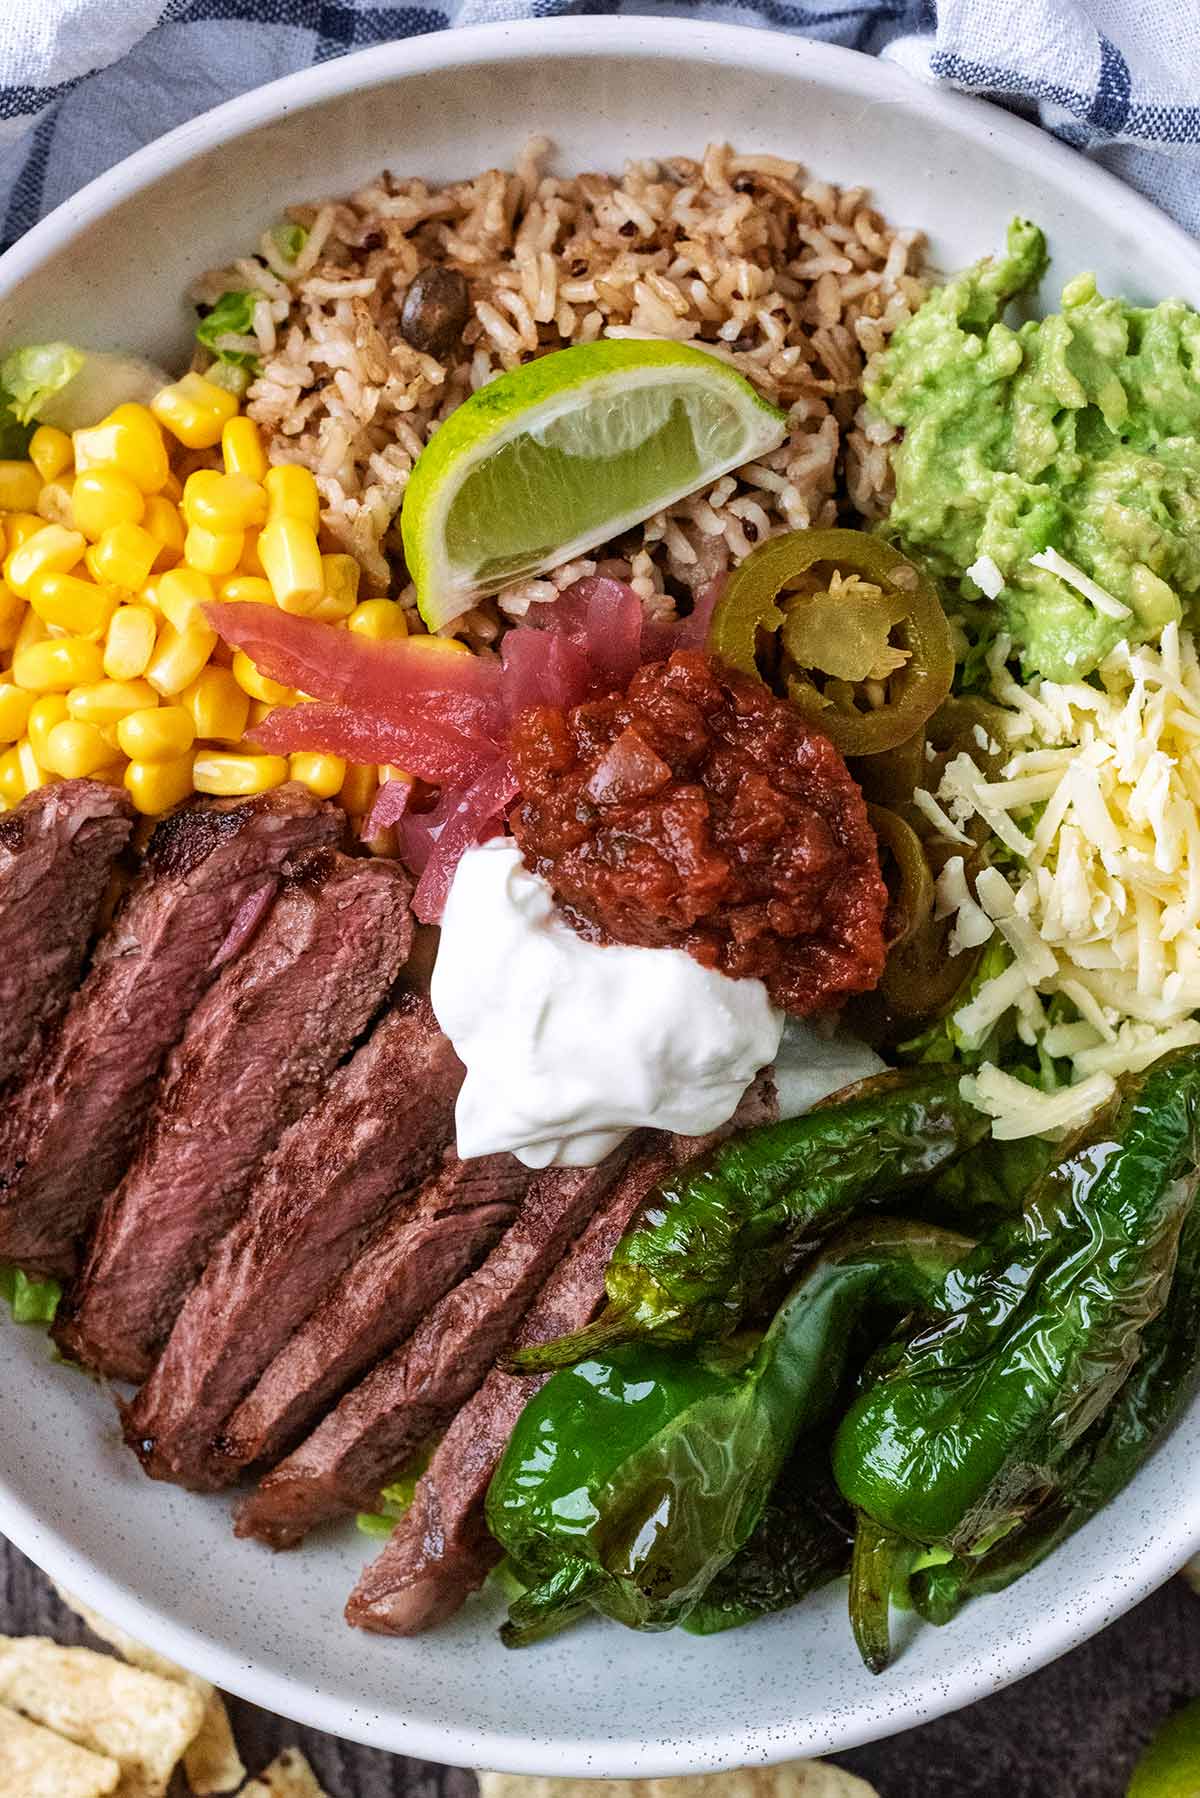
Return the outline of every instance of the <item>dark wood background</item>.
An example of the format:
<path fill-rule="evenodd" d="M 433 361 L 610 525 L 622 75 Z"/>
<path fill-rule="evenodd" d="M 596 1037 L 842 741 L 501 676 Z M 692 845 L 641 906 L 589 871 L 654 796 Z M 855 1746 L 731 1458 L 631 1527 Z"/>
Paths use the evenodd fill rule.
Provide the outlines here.
<path fill-rule="evenodd" d="M 1183 1700 L 1200 1695 L 1200 1599 L 1177 1579 L 1099 1637 L 1039 1674 L 954 1716 L 840 1757 L 840 1762 L 872 1782 L 884 1798 L 1122 1798 L 1135 1756 L 1161 1720 Z M 357 1748 L 282 1721 L 237 1700 L 229 1705 L 244 1760 L 256 1772 L 282 1747 L 299 1744 L 332 1798 L 474 1798 L 474 1782 L 468 1773 Z M 13 1634 L 39 1633 L 70 1643 L 91 1641 L 84 1627 L 61 1604 L 42 1575 L 15 1550 L 0 1541 L 0 1631 Z"/>

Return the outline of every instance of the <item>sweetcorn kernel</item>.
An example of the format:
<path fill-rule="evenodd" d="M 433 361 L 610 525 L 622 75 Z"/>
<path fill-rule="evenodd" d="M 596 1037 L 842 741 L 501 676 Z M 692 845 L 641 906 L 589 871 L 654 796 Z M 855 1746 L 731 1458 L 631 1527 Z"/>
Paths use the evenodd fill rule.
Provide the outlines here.
<path fill-rule="evenodd" d="M 95 542 L 112 526 L 122 523 L 141 524 L 147 504 L 145 495 L 134 480 L 115 466 L 96 466 L 76 474 L 72 490 L 74 527 Z"/>
<path fill-rule="evenodd" d="M 154 610 L 145 604 L 121 605 L 114 614 L 108 628 L 103 657 L 104 673 L 111 679 L 121 681 L 133 679 L 143 675 L 153 654 L 157 637 L 158 623 Z"/>
<path fill-rule="evenodd" d="M 316 615 L 329 619 L 348 617 L 357 604 L 361 570 L 354 557 L 344 554 L 329 554 L 321 557 L 325 594 Z"/>
<path fill-rule="evenodd" d="M 306 524 L 315 532 L 320 523 L 320 500 L 315 480 L 310 470 L 296 464 L 283 464 L 270 468 L 262 481 L 268 496 L 268 516 L 269 522 L 285 516 Z"/>
<path fill-rule="evenodd" d="M 124 772 L 124 784 L 136 809 L 145 816 L 159 815 L 185 799 L 192 793 L 193 756 L 190 752 L 171 762 L 130 761 Z"/>
<path fill-rule="evenodd" d="M 89 566 L 105 583 L 128 590 L 138 590 L 149 577 L 160 547 L 155 538 L 141 526 L 133 523 L 122 523 L 108 528 L 93 546 L 89 559 Z"/>
<path fill-rule="evenodd" d="M 32 512 L 36 506 L 42 483 L 42 476 L 31 461 L 19 460 L 0 460 L 0 510 L 20 512 Z"/>
<path fill-rule="evenodd" d="M 315 794 L 324 798 L 333 798 L 340 790 L 346 777 L 346 764 L 343 759 L 334 755 L 314 752 L 296 752 L 289 757 L 290 777 L 304 785 Z"/>
<path fill-rule="evenodd" d="M 265 571 L 258 550 L 258 545 L 261 534 L 261 528 L 250 528 L 245 532 L 242 556 L 239 565 L 238 571 L 258 577 L 265 578 Z"/>
<path fill-rule="evenodd" d="M 195 372 L 188 372 L 177 382 L 161 390 L 151 403 L 151 409 L 157 421 L 189 449 L 208 448 L 220 443 L 224 426 L 239 411 L 236 397 Z"/>
<path fill-rule="evenodd" d="M 130 712 L 155 706 L 158 701 L 154 689 L 142 678 L 122 681 L 100 680 L 74 688 L 67 693 L 68 714 L 73 718 L 103 727 L 114 726 Z"/>
<path fill-rule="evenodd" d="M 209 576 L 192 567 L 180 567 L 165 572 L 156 583 L 156 597 L 159 608 L 176 630 L 182 632 L 197 626 L 205 627 L 202 607 L 215 601 L 215 593 L 213 583 Z"/>
<path fill-rule="evenodd" d="M 259 430 L 253 420 L 242 415 L 229 420 L 223 428 L 221 442 L 223 460 L 226 473 L 244 475 L 261 484 L 267 472 L 268 465 Z"/>
<path fill-rule="evenodd" d="M 8 588 L 6 584 L 0 581 L 0 651 L 11 650 L 15 644 L 23 621 L 28 614 L 26 604 Z"/>
<path fill-rule="evenodd" d="M 47 522 L 35 511 L 22 511 L 9 514 L 5 520 L 5 540 L 7 549 L 11 553 L 44 527 Z"/>
<path fill-rule="evenodd" d="M 49 694 L 34 700 L 29 712 L 25 733 L 32 746 L 36 758 L 44 764 L 50 732 L 60 723 L 70 717 L 65 696 L 58 694 Z"/>
<path fill-rule="evenodd" d="M 324 598 L 324 573 L 315 531 L 311 526 L 290 515 L 282 515 L 272 520 L 262 529 L 258 544 L 258 552 L 278 606 L 284 611 L 301 614 L 311 613 Z"/>
<path fill-rule="evenodd" d="M 237 568 L 243 549 L 243 533 L 239 531 L 227 532 L 214 532 L 202 526 L 189 525 L 184 542 L 184 559 L 188 566 L 210 575 L 219 576 L 228 574 Z"/>
<path fill-rule="evenodd" d="M 36 756 L 31 743 L 27 738 L 17 743 L 16 750 L 26 795 L 30 793 L 46 783 L 46 771 L 44 766 Z"/>
<path fill-rule="evenodd" d="M 230 670 L 208 666 L 180 696 L 180 701 L 189 711 L 197 736 L 203 739 L 234 742 L 240 740 L 246 728 L 250 705 L 249 698 L 239 686 Z"/>
<path fill-rule="evenodd" d="M 274 681 L 260 672 L 252 658 L 246 652 L 238 650 L 234 655 L 232 665 L 232 674 L 239 687 L 251 698 L 272 706 L 292 704 L 295 700 L 294 690 Z"/>
<path fill-rule="evenodd" d="M 369 810 L 378 787 L 378 776 L 374 765 L 352 763 L 347 765 L 346 772 L 339 794 L 341 804 L 352 817 L 358 818 L 364 816 Z"/>
<path fill-rule="evenodd" d="M 70 436 L 64 431 L 52 426 L 40 425 L 35 429 L 28 446 L 28 455 L 43 481 L 51 482 L 73 465 L 73 448 Z"/>
<path fill-rule="evenodd" d="M 174 697 L 195 681 L 208 660 L 217 641 L 217 634 L 204 624 L 197 624 L 182 632 L 167 621 L 161 630 L 154 655 L 146 671 L 146 678 L 160 695 Z"/>
<path fill-rule="evenodd" d="M 68 528 L 74 528 L 73 474 L 68 473 L 59 479 L 47 481 L 43 486 L 37 501 L 38 515 L 47 522 L 61 525 Z"/>
<path fill-rule="evenodd" d="M 65 778 L 83 778 L 94 774 L 112 762 L 114 753 L 101 731 L 93 724 L 69 719 L 58 723 L 48 732 L 44 757 L 40 758 L 48 770 Z"/>
<path fill-rule="evenodd" d="M 127 714 L 116 726 L 117 741 L 121 750 L 131 761 L 166 762 L 176 760 L 192 748 L 195 738 L 195 730 L 190 711 L 180 703 Z"/>
<path fill-rule="evenodd" d="M 409 639 L 412 646 L 422 652 L 433 654 L 469 655 L 473 653 L 467 645 L 459 639 L 422 634 L 414 634 Z"/>
<path fill-rule="evenodd" d="M 219 588 L 219 596 L 222 602 L 275 605 L 274 595 L 266 578 L 237 573 L 222 581 Z"/>
<path fill-rule="evenodd" d="M 11 673 L 16 684 L 34 692 L 65 692 L 82 684 L 99 680 L 103 672 L 101 652 L 96 644 L 79 638 L 65 637 L 35 643 L 15 651 Z"/>
<path fill-rule="evenodd" d="M 32 695 L 11 683 L 6 681 L 0 683 L 0 742 L 13 744 L 26 732 L 30 713 L 34 702 Z"/>
<path fill-rule="evenodd" d="M 197 525 L 215 533 L 241 532 L 252 526 L 260 526 L 266 521 L 267 497 L 262 486 L 245 474 L 223 474 L 215 470 L 203 469 L 191 473 L 184 487 L 182 508 L 189 525 Z"/>
<path fill-rule="evenodd" d="M 144 496 L 161 491 L 170 473 L 167 450 L 160 428 L 150 410 L 137 403 L 126 403 L 119 406 L 95 427 L 73 432 L 75 464 L 78 473 L 111 464 L 133 480 Z"/>
<path fill-rule="evenodd" d="M 22 609 L 22 615 L 12 642 L 12 651 L 14 656 L 29 646 L 46 641 L 50 636 L 50 628 L 30 606 L 18 601 Z"/>
<path fill-rule="evenodd" d="M 23 598 L 29 599 L 31 583 L 36 575 L 50 571 L 67 571 L 75 567 L 83 555 L 86 545 L 81 533 L 53 524 L 43 524 L 42 528 L 28 537 L 20 546 L 11 550 L 4 564 L 4 578 L 10 589 Z"/>
<path fill-rule="evenodd" d="M 386 599 L 372 599 L 357 604 L 348 616 L 347 626 L 350 630 L 376 641 L 397 640 L 408 636 L 408 627 L 403 609 L 394 601 Z"/>
<path fill-rule="evenodd" d="M 287 781 L 289 771 L 287 759 L 280 756 L 204 751 L 196 756 L 192 773 L 195 790 L 212 795 L 245 796 L 267 791 Z"/>
<path fill-rule="evenodd" d="M 45 624 L 84 638 L 99 639 L 107 631 L 119 603 L 115 594 L 96 584 L 67 573 L 48 570 L 37 575 L 30 584 L 29 601 L 33 610 Z"/>
<path fill-rule="evenodd" d="M 169 568 L 179 561 L 183 554 L 185 535 L 184 521 L 176 505 L 163 494 L 151 496 L 147 501 L 142 526 L 155 540 L 159 547 L 154 566 L 158 570 Z"/>

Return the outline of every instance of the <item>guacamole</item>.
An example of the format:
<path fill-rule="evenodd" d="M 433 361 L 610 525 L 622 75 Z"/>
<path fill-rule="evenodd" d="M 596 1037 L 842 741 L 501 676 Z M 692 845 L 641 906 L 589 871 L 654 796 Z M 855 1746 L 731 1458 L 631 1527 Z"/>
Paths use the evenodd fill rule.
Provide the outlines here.
<path fill-rule="evenodd" d="M 896 497 L 887 528 L 938 575 L 959 582 L 966 598 L 979 592 L 964 572 L 980 557 L 991 557 L 1004 580 L 998 605 L 1026 672 L 1061 680 L 1086 674 L 1123 637 L 1138 641 L 1157 636 L 1166 622 L 1200 614 L 1200 315 L 1177 299 L 1147 310 L 1098 295 L 1093 276 L 1081 275 L 1063 291 L 1061 312 L 1011 329 L 1001 316 L 1012 299 L 1035 288 L 1046 266 L 1045 239 L 1037 226 L 1019 219 L 1010 226 L 1006 254 L 980 263 L 935 291 L 877 361 L 866 390 L 875 410 L 905 431 L 894 453 Z M 1053 548 L 1131 611 L 1127 620 L 1105 616 L 1057 575 L 1030 565 L 1029 557 Z"/>

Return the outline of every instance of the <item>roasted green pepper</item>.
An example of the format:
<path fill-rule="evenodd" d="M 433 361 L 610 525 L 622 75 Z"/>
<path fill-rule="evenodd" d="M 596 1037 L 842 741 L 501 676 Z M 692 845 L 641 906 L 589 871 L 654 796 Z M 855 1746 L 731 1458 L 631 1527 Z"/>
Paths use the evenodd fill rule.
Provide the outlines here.
<path fill-rule="evenodd" d="M 868 814 L 880 847 L 881 870 L 888 888 L 889 902 L 885 925 L 890 951 L 894 951 L 911 940 L 931 920 L 934 903 L 934 881 L 921 841 L 908 823 L 895 812 L 872 803 L 868 807 Z"/>
<path fill-rule="evenodd" d="M 1000 1227 L 946 1282 L 945 1311 L 907 1343 L 892 1365 L 852 1406 L 834 1438 L 833 1465 L 840 1490 L 865 1520 L 873 1540 L 882 1532 L 900 1554 L 906 1542 L 977 1556 L 1021 1523 L 1043 1500 L 1066 1456 L 1105 1409 L 1139 1358 L 1142 1333 L 1166 1303 L 1182 1225 L 1200 1180 L 1200 1050 L 1189 1048 L 1167 1057 L 1126 1085 L 1120 1104 L 1110 1108 L 1038 1182 L 1020 1220 Z M 877 1645 L 871 1664 L 879 1664 L 880 1619 L 861 1608 L 852 1617 L 859 1642 Z M 870 1555 L 877 1572 L 882 1551 L 876 1546 Z"/>
<path fill-rule="evenodd" d="M 942 1068 L 891 1071 L 860 1083 L 804 1116 L 740 1133 L 668 1176 L 653 1189 L 612 1257 L 606 1276 L 607 1306 L 596 1323 L 575 1335 L 519 1352 L 510 1364 L 525 1372 L 565 1366 L 616 1343 L 640 1339 L 671 1343 L 728 1336 L 741 1327 L 819 1244 L 858 1208 L 884 1199 L 914 1181 L 929 1178 L 986 1133 L 989 1123 L 960 1096 L 958 1074 Z"/>
<path fill-rule="evenodd" d="M 912 738 L 950 692 L 955 658 L 949 627 L 935 588 L 918 567 L 882 538 L 858 531 L 837 528 L 791 532 L 763 543 L 735 569 L 714 612 L 708 643 L 714 654 L 743 673 L 762 678 L 758 660 L 761 634 L 777 634 L 792 669 L 786 680 L 788 695 L 806 717 L 846 755 L 871 756 L 895 748 Z M 839 591 L 787 592 L 819 563 L 852 577 L 852 585 Z M 875 702 L 859 708 L 857 697 L 873 692 Z M 811 676 L 828 677 L 822 689 Z"/>
<path fill-rule="evenodd" d="M 488 1493 L 487 1523 L 532 1589 L 512 1606 L 504 1640 L 514 1647 L 537 1639 L 590 1607 L 637 1629 L 664 1629 L 679 1623 L 750 1534 L 800 1433 L 828 1421 L 843 1386 L 857 1322 L 868 1303 L 906 1311 L 936 1288 L 971 1246 L 967 1238 L 883 1218 L 872 1229 L 851 1231 L 799 1280 L 752 1353 L 736 1346 L 666 1349 L 630 1343 L 557 1374 L 527 1404 Z"/>

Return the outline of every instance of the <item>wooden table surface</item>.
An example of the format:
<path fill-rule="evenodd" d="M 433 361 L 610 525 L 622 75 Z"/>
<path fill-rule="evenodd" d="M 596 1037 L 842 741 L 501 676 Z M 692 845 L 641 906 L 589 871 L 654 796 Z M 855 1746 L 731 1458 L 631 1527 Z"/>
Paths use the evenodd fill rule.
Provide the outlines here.
<path fill-rule="evenodd" d="M 1162 1718 L 1183 1700 L 1200 1695 L 1200 1600 L 1178 1579 L 1097 1638 L 1044 1671 L 964 1712 L 838 1758 L 877 1787 L 883 1798 L 1122 1798 L 1135 1755 Z M 475 1798 L 471 1774 L 352 1746 L 280 1720 L 237 1700 L 230 1707 L 242 1754 L 252 1772 L 260 1769 L 282 1746 L 301 1745 L 332 1798 Z M 82 1625 L 61 1604 L 41 1573 L 0 1538 L 0 1632 L 45 1634 L 69 1643 L 91 1640 Z"/>

